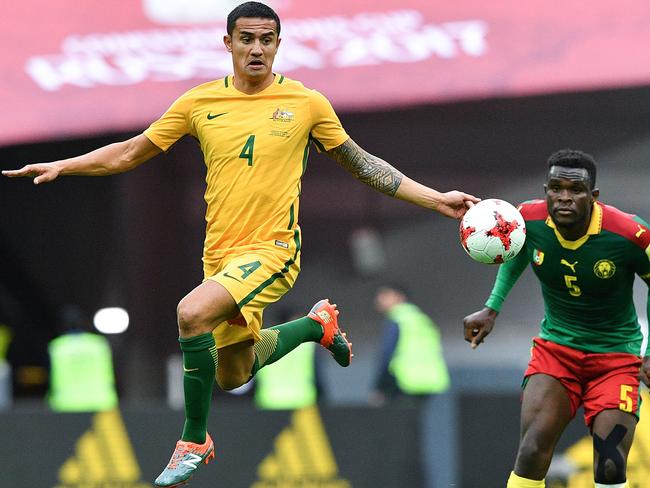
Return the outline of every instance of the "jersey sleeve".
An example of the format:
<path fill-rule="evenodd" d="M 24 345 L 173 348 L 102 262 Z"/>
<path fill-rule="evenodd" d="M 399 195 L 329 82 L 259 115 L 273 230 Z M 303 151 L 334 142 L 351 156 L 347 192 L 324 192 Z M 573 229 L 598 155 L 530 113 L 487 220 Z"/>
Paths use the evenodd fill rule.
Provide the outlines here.
<path fill-rule="evenodd" d="M 189 121 L 189 114 L 191 106 L 191 102 L 189 98 L 184 95 L 175 101 L 163 115 L 156 121 L 151 124 L 144 132 L 145 136 L 154 144 L 159 148 L 165 152 L 169 150 L 171 146 L 184 136 L 191 133 Z"/>
<path fill-rule="evenodd" d="M 646 305 L 646 316 L 648 321 L 650 321 L 650 239 L 643 234 L 650 234 L 650 225 L 645 221 L 636 215 L 634 219 L 639 225 L 639 230 L 637 234 L 641 240 L 644 236 L 646 239 L 640 247 L 643 248 L 646 243 L 647 245 L 641 252 L 636 254 L 635 265 L 635 271 L 648 286 L 648 293 Z M 650 356 L 650 341 L 648 341 L 646 347 L 645 356 Z"/>
<path fill-rule="evenodd" d="M 641 277 L 645 282 L 648 286 L 648 290 L 646 300 L 646 323 L 650 324 L 650 271 L 646 276 L 642 275 Z M 650 336 L 646 343 L 646 348 L 644 356 L 650 356 Z M 648 333 L 650 335 L 650 326 L 649 324 Z"/>
<path fill-rule="evenodd" d="M 312 127 L 310 132 L 310 136 L 317 148 L 319 152 L 327 151 L 344 143 L 349 137 L 342 126 L 340 121 L 333 108 L 327 98 L 317 91 L 312 89 L 310 101 L 310 107 L 312 119 Z"/>
<path fill-rule="evenodd" d="M 515 258 L 505 263 L 500 265 L 492 291 L 488 299 L 485 304 L 485 306 L 499 312 L 505 299 L 510 291 L 525 269 L 528 263 L 528 259 L 525 247 Z"/>
<path fill-rule="evenodd" d="M 635 235 L 639 242 L 635 242 L 634 248 L 639 251 L 633 254 L 634 265 L 634 270 L 650 287 L 650 225 L 636 215 L 633 220 L 638 224 L 638 230 Z"/>

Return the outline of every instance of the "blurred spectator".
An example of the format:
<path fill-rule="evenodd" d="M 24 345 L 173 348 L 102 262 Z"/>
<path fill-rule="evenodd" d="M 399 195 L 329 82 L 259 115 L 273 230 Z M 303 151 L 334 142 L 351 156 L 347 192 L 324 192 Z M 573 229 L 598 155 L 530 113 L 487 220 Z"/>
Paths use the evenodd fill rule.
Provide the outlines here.
<path fill-rule="evenodd" d="M 17 398 L 37 398 L 41 400 L 47 389 L 47 384 L 49 363 L 46 352 L 46 346 L 50 337 L 39 327 L 34 326 L 30 312 L 34 309 L 41 309 L 42 302 L 34 300 L 28 310 L 13 294 L 14 289 L 5 287 L 4 283 L 0 283 L 0 358 L 5 359 L 10 367 L 11 378 L 11 385 L 8 385 L 12 395 Z"/>
<path fill-rule="evenodd" d="M 13 334 L 11 328 L 4 322 L 0 313 L 0 410 L 8 408 L 11 403 L 11 381 L 9 364 L 7 360 L 7 353 Z"/>
<path fill-rule="evenodd" d="M 439 329 L 433 321 L 415 305 L 409 302 L 405 288 L 396 284 L 381 286 L 375 295 L 375 308 L 386 317 L 381 347 L 381 354 L 375 387 L 370 396 L 369 403 L 374 406 L 380 406 L 388 401 L 401 400 L 415 400 L 446 391 L 450 384 L 448 370 L 443 356 Z"/>
<path fill-rule="evenodd" d="M 0 362 L 6 362 L 7 353 L 13 334 L 11 329 L 8 324 L 4 323 L 1 317 L 0 320 Z"/>
<path fill-rule="evenodd" d="M 313 405 L 324 398 L 322 384 L 322 374 L 316 342 L 307 342 L 300 345 L 285 356 L 282 361 L 278 361 L 260 370 L 255 377 L 255 391 L 254 400 L 257 407 L 261 409 L 278 410 L 282 409 L 291 410 Z M 278 323 L 283 323 L 300 318 L 305 314 L 286 307 L 279 312 Z"/>
<path fill-rule="evenodd" d="M 51 327 L 56 315 L 46 298 L 46 294 L 32 278 L 30 271 L 21 260 L 21 254 L 11 243 L 10 236 L 4 234 L 0 227 L 0 323 L 8 325 L 12 332 L 10 341 L 6 345 L 6 359 L 11 367 L 12 379 L 11 391 L 15 398 L 26 399 L 37 399 L 41 401 L 47 390 L 49 362 L 47 352 L 47 344 L 54 334 Z"/>
<path fill-rule="evenodd" d="M 111 349 L 108 341 L 104 336 L 90 332 L 90 323 L 77 306 L 66 306 L 61 309 L 60 318 L 61 335 L 50 342 L 48 346 L 51 367 L 50 384 L 47 400 L 52 410 L 59 412 L 81 412 L 109 410 L 117 406 L 118 400 L 115 384 Z"/>

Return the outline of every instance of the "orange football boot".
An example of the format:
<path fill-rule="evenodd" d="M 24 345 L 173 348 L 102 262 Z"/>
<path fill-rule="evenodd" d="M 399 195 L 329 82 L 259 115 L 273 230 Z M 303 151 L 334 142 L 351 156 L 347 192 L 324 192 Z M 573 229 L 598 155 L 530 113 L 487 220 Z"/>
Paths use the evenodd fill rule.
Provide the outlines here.
<path fill-rule="evenodd" d="M 191 477 L 202 463 L 208 464 L 210 460 L 215 457 L 214 450 L 214 445 L 210 435 L 206 433 L 206 441 L 202 444 L 198 444 L 179 440 L 168 464 L 162 473 L 158 476 L 154 482 L 154 486 L 172 488 L 185 484 Z"/>
<path fill-rule="evenodd" d="M 308 317 L 320 323 L 323 329 L 323 335 L 320 341 L 321 345 L 330 351 L 332 355 L 338 364 L 344 367 L 349 366 L 353 357 L 352 350 L 352 343 L 347 340 L 346 333 L 339 328 L 337 319 L 339 312 L 336 304 L 331 304 L 328 299 L 323 299 L 316 303 L 309 312 Z"/>

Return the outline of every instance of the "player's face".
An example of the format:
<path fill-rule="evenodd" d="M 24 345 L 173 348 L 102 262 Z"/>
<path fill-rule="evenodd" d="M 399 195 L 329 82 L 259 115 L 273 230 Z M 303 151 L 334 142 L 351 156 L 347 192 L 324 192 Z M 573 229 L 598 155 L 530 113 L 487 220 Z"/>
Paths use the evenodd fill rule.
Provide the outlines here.
<path fill-rule="evenodd" d="M 571 227 L 575 225 L 585 224 L 589 222 L 591 215 L 591 210 L 594 199 L 594 195 L 585 180 L 574 180 L 563 178 L 558 178 L 550 177 L 545 185 L 547 206 L 549 214 L 557 226 L 564 227 Z"/>
<path fill-rule="evenodd" d="M 400 303 L 404 300 L 402 295 L 394 290 L 390 288 L 382 288 L 378 290 L 375 299 L 375 309 L 381 313 L 385 313 L 391 309 L 391 308 Z"/>
<path fill-rule="evenodd" d="M 224 40 L 225 45 L 232 54 L 234 73 L 236 77 L 244 78 L 252 82 L 259 82 L 272 75 L 272 65 L 280 43 L 280 39 L 277 34 L 277 26 L 275 20 L 260 18 L 240 18 L 236 20 L 232 36 L 225 35 Z"/>

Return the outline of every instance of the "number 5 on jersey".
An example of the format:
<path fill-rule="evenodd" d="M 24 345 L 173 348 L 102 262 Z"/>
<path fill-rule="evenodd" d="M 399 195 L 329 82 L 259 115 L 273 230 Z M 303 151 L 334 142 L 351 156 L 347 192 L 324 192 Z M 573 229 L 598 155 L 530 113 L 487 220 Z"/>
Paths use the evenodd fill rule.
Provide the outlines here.
<path fill-rule="evenodd" d="M 566 286 L 569 290 L 569 294 L 572 296 L 576 297 L 581 295 L 581 291 L 580 287 L 576 284 L 576 282 L 578 278 L 576 276 L 568 275 L 564 275 L 565 282 Z"/>
<path fill-rule="evenodd" d="M 238 158 L 247 159 L 248 163 L 248 167 L 253 165 L 254 149 L 255 139 L 255 135 L 250 135 L 247 140 L 243 147 Z"/>

